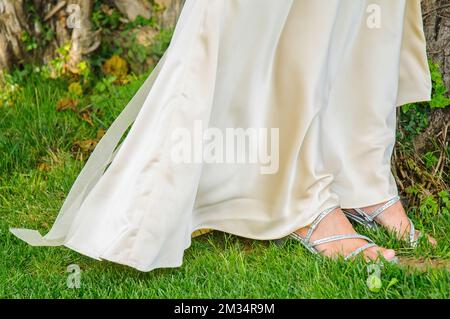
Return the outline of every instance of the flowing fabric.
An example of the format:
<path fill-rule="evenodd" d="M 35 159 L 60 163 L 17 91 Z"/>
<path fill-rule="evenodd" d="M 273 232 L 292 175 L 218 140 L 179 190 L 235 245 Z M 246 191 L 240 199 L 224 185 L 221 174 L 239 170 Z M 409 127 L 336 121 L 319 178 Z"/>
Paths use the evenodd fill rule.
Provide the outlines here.
<path fill-rule="evenodd" d="M 73 185 L 50 232 L 43 238 L 36 230 L 10 229 L 16 236 L 35 246 L 66 246 L 84 255 L 128 265 L 142 271 L 181 266 L 185 249 L 191 246 L 191 234 L 198 229 L 213 229 L 257 240 L 277 239 L 311 223 L 323 209 L 338 205 L 345 208 L 369 206 L 397 196 L 397 187 L 390 168 L 390 160 L 395 141 L 396 107 L 406 103 L 430 99 L 431 83 L 426 54 L 419 0 L 186 0 L 169 48 L 152 73 L 100 141 Z M 279 142 L 278 171 L 273 174 L 261 174 L 261 164 L 174 163 L 172 156 L 172 133 L 179 128 L 194 134 L 198 122 L 205 128 L 278 128 Z M 380 25 L 371 27 L 372 15 L 378 12 Z M 131 125 L 130 131 L 119 146 L 119 141 Z"/>

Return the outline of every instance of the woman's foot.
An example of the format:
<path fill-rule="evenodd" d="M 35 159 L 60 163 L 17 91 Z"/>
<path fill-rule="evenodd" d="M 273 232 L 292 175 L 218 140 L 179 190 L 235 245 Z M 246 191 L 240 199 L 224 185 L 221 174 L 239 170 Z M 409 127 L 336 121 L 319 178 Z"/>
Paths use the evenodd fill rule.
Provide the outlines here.
<path fill-rule="evenodd" d="M 315 229 L 311 237 L 311 242 L 327 237 L 331 236 L 351 234 L 357 234 L 357 233 L 340 208 L 336 208 L 321 221 Z M 335 241 L 318 245 L 315 247 L 319 252 L 325 256 L 333 258 L 340 256 L 346 256 L 363 246 L 368 244 L 367 240 L 359 239 L 343 239 L 341 240 Z M 388 261 L 395 261 L 395 251 L 391 249 L 386 249 L 378 246 L 374 246 L 363 251 L 365 259 L 369 261 L 378 259 L 380 255 Z M 300 229 L 295 232 L 303 238 L 305 238 L 310 228 L 309 226 Z"/>
<path fill-rule="evenodd" d="M 397 202 L 386 209 L 379 215 L 375 219 L 375 221 L 384 227 L 389 231 L 391 231 L 395 233 L 398 239 L 409 240 L 411 228 L 409 220 L 402 203 L 399 199 Z M 361 208 L 364 212 L 370 216 L 376 210 L 385 204 L 385 202 L 379 204 Z M 436 240 L 427 234 L 428 240 L 433 246 L 437 244 Z M 421 234 L 419 231 L 415 231 L 414 237 L 414 241 L 418 241 L 417 240 Z M 350 209 L 345 210 L 351 213 L 355 210 Z"/>

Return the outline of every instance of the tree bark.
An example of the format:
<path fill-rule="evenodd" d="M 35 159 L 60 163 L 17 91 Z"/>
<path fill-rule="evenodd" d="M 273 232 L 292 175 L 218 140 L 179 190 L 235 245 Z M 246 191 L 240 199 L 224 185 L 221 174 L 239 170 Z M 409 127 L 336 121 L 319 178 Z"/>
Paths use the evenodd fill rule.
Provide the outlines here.
<path fill-rule="evenodd" d="M 23 0 L 0 0 L 0 69 L 10 69 L 16 61 L 20 63 L 25 60 L 27 53 L 23 45 L 21 40 L 23 33 L 29 31 L 26 17 L 23 6 Z"/>
<path fill-rule="evenodd" d="M 139 15 L 145 18 L 149 19 L 152 13 L 151 10 L 151 6 L 149 2 L 144 0 L 114 0 L 114 4 L 121 13 L 131 21 L 135 20 Z"/>
<path fill-rule="evenodd" d="M 67 24 L 69 28 L 73 28 L 71 39 L 71 45 L 69 67 L 76 71 L 78 65 L 82 60 L 84 56 L 96 50 L 100 45 L 100 34 L 92 30 L 91 18 L 93 6 L 93 0 L 71 0 L 69 3 L 69 9 L 71 4 L 73 8 L 79 8 L 81 9 L 76 9 L 72 12 L 73 18 L 71 22 Z"/>
<path fill-rule="evenodd" d="M 149 18 L 156 15 L 158 21 L 162 28 L 169 28 L 175 25 L 183 7 L 185 0 L 155 0 L 151 1 L 145 0 L 114 0 L 114 3 L 117 8 L 127 19 L 131 21 L 135 20 L 138 15 L 148 19 Z M 156 8 L 150 4 L 156 5 Z"/>
<path fill-rule="evenodd" d="M 164 9 L 160 17 L 160 23 L 163 28 L 169 28 L 175 26 L 175 25 L 182 10 L 185 0 L 154 0 L 155 3 Z"/>
<path fill-rule="evenodd" d="M 427 40 L 428 49 L 428 53 L 431 59 L 439 64 L 443 75 L 446 86 L 450 92 L 450 4 L 448 0 L 422 0 L 423 11 L 424 27 Z"/>
<path fill-rule="evenodd" d="M 65 1 L 61 0 L 41 1 L 33 0 L 34 9 L 39 18 L 37 22 L 27 11 L 24 0 L 0 0 L 0 71 L 9 70 L 14 66 L 29 62 L 48 62 L 54 55 L 57 48 L 68 43 L 72 44 L 69 55 L 68 68 L 75 68 L 84 56 L 97 48 L 100 44 L 99 34 L 92 30 L 91 19 L 93 0 L 71 0 Z M 56 34 L 54 38 L 44 45 L 37 43 L 36 47 L 29 45 L 37 40 L 43 31 L 44 23 Z M 24 34 L 27 36 L 24 41 Z"/>

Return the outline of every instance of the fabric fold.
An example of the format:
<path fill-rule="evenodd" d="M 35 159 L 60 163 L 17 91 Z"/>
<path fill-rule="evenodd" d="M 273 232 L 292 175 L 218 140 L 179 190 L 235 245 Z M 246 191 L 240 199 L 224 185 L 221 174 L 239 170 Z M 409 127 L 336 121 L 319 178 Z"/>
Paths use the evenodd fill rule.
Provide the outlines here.
<path fill-rule="evenodd" d="M 257 240 L 277 239 L 311 223 L 324 209 L 338 205 L 360 205 L 392 196 L 397 190 L 390 170 L 390 157 L 395 139 L 395 106 L 406 101 L 428 99 L 431 88 L 418 0 L 375 0 L 381 11 L 381 28 L 372 28 L 367 23 L 374 0 L 187 0 L 177 25 L 169 48 L 154 70 L 100 141 L 74 183 L 51 230 L 43 237 L 35 230 L 10 229 L 17 237 L 35 246 L 65 246 L 95 259 L 112 261 L 146 271 L 164 267 L 178 267 L 182 264 L 184 252 L 191 244 L 191 234 L 198 229 L 214 229 Z M 227 143 L 227 129 L 255 131 L 268 138 L 266 162 L 202 162 L 177 163 L 173 161 L 174 132 L 181 130 L 194 141 L 198 128 L 202 134 L 207 129 L 210 137 L 221 137 Z M 201 133 L 201 147 L 212 146 Z M 271 174 L 263 174 L 262 169 L 275 168 Z M 131 125 L 130 130 L 121 144 L 118 143 Z"/>

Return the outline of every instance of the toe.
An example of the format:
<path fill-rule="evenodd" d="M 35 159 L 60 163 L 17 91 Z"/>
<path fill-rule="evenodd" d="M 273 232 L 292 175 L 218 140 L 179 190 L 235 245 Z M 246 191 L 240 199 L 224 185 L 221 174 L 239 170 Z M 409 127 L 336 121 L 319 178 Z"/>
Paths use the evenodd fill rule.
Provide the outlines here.
<path fill-rule="evenodd" d="M 436 246 L 437 245 L 437 241 L 432 237 L 430 235 L 426 234 L 426 237 L 428 241 L 432 246 Z M 415 241 L 416 240 L 418 240 L 422 235 L 422 233 L 418 231 L 416 231 Z"/>
<path fill-rule="evenodd" d="M 386 249 L 378 246 L 370 248 L 366 251 L 365 255 L 368 259 L 373 261 L 378 259 L 381 256 L 388 261 L 393 261 L 396 259 L 396 255 L 395 250 L 391 249 Z"/>
<path fill-rule="evenodd" d="M 391 249 L 383 249 L 382 252 L 383 257 L 387 260 L 390 261 L 395 259 L 396 257 L 396 255 L 395 250 Z"/>
<path fill-rule="evenodd" d="M 428 235 L 427 234 L 428 241 L 429 241 L 431 245 L 436 246 L 437 246 L 437 241 L 432 237 Z"/>

